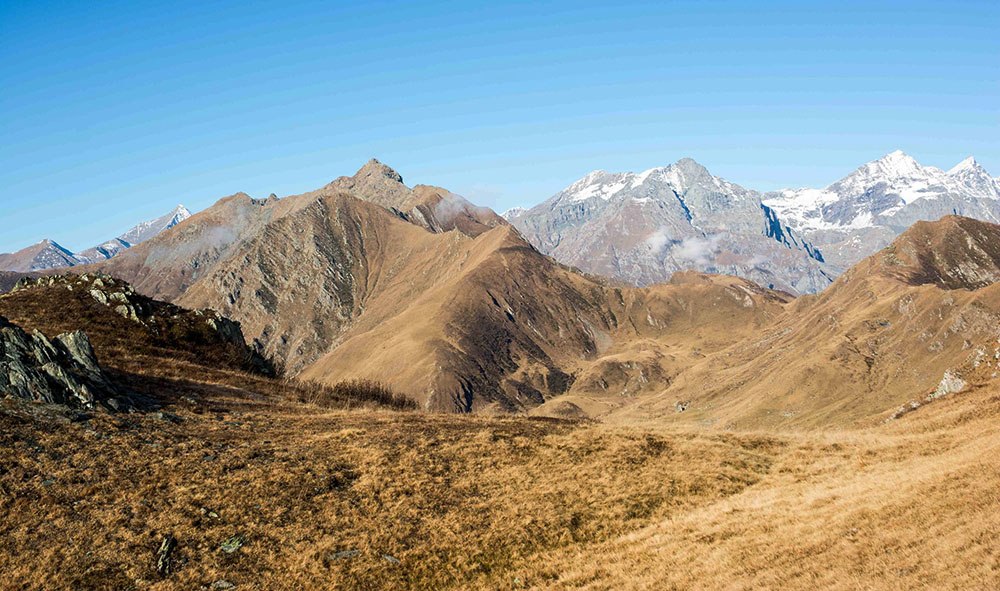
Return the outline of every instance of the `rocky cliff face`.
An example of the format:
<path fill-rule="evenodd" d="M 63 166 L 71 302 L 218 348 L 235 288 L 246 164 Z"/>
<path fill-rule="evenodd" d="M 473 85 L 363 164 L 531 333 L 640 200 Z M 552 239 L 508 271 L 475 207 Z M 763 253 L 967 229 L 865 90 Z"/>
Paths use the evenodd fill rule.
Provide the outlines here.
<path fill-rule="evenodd" d="M 785 224 L 773 210 L 762 204 L 759 194 L 709 174 L 706 169 L 688 158 L 671 165 L 638 173 L 592 173 L 530 211 L 509 213 L 509 219 L 537 248 L 561 261 L 595 274 L 622 279 L 641 286 L 666 281 L 675 271 L 688 269 L 741 276 L 773 288 L 798 293 L 819 291 L 827 286 L 838 271 L 826 265 L 822 252 Z"/>
<path fill-rule="evenodd" d="M 66 405 L 84 409 L 124 410 L 131 406 L 131 402 L 111 381 L 104 373 L 98 363 L 88 338 L 83 332 L 65 333 L 50 340 L 38 331 L 29 334 L 0 315 L 0 391 L 3 395 L 26 400 Z"/>

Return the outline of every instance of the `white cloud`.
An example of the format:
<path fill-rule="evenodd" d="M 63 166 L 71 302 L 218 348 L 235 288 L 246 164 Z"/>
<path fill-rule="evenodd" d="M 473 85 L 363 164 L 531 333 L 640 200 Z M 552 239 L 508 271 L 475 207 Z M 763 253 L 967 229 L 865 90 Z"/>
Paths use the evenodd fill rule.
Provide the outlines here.
<path fill-rule="evenodd" d="M 689 237 L 684 239 L 678 244 L 671 249 L 671 253 L 677 260 L 692 262 L 699 265 L 706 265 L 712 262 L 719 249 L 719 244 L 722 238 L 721 234 L 714 234 L 703 237 Z"/>
<path fill-rule="evenodd" d="M 644 242 L 652 251 L 657 252 L 662 250 L 669 240 L 663 227 L 648 236 Z"/>

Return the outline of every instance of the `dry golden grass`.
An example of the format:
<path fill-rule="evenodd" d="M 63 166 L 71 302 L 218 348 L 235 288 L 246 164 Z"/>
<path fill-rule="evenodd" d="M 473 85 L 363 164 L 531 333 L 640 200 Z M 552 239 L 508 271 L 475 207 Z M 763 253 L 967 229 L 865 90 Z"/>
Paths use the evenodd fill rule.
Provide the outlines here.
<path fill-rule="evenodd" d="M 180 424 L 157 420 L 149 415 L 97 416 L 86 422 L 66 423 L 38 406 L 6 401 L 0 416 L 4 461 L 0 484 L 0 567 L 3 589 L 84 588 L 192 589 L 223 578 L 248 589 L 311 588 L 350 589 L 509 588 L 518 577 L 525 584 L 558 579 L 559 569 L 526 567 L 542 550 L 579 549 L 632 532 L 644 525 L 741 492 L 764 476 L 780 446 L 768 438 L 713 435 L 666 437 L 595 425 L 542 420 L 481 418 L 381 411 L 324 411 L 318 407 L 269 399 L 237 390 L 205 387 L 198 393 L 188 390 L 171 410 L 184 419 Z M 158 574 L 156 550 L 167 535 L 177 539 L 171 574 Z M 221 543 L 240 534 L 247 544 L 230 555 L 220 550 Z M 358 555 L 337 558 L 338 553 L 356 551 Z"/>
<path fill-rule="evenodd" d="M 144 415 L 97 416 L 86 422 L 68 422 L 61 411 L 6 400 L 0 408 L 0 573 L 0 589 L 198 589 L 223 578 L 245 589 L 990 589 L 1000 574 L 1000 481 L 996 459 L 1000 446 L 1000 397 L 984 389 L 936 401 L 898 421 L 867 430 L 789 433 L 723 433 L 674 428 L 653 429 L 545 419 L 473 417 L 379 410 L 333 411 L 285 397 L 209 383 L 167 382 L 178 402 L 167 409 L 184 419 L 179 424 Z M 176 538 L 169 575 L 157 572 L 157 551 L 165 536 Z M 239 534 L 246 544 L 229 555 L 219 546 Z"/>
<path fill-rule="evenodd" d="M 892 424 L 871 430 L 788 434 L 786 448 L 763 481 L 741 493 L 659 521 L 637 532 L 573 554 L 545 553 L 538 561 L 559 566 L 560 580 L 533 586 L 548 589 L 996 589 L 1000 583 L 1000 474 L 998 470 L 1000 398 L 991 390 L 980 390 L 937 401 Z"/>

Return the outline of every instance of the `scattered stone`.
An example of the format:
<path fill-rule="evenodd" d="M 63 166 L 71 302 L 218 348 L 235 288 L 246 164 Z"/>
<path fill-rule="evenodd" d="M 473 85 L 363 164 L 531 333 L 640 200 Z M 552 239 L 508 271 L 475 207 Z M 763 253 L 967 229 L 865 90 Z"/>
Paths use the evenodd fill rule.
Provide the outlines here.
<path fill-rule="evenodd" d="M 690 401 L 678 401 L 674 403 L 675 411 L 679 413 L 687 410 L 690 404 Z"/>
<path fill-rule="evenodd" d="M 163 575 L 167 575 L 171 573 L 172 560 L 171 555 L 176 546 L 176 540 L 173 535 L 168 535 L 163 540 L 158 551 L 157 571 Z"/>
<path fill-rule="evenodd" d="M 166 422 L 175 423 L 180 423 L 184 420 L 179 416 L 171 413 L 160 411 L 150 414 L 154 419 Z"/>
<path fill-rule="evenodd" d="M 91 295 L 95 300 L 103 305 L 108 305 L 108 299 L 106 295 L 101 291 L 97 289 L 90 290 Z"/>
<path fill-rule="evenodd" d="M 246 538 L 242 534 L 238 534 L 224 541 L 220 547 L 220 550 L 228 554 L 232 554 L 242 547 L 246 543 Z"/>
<path fill-rule="evenodd" d="M 224 579 L 220 579 L 212 583 L 210 587 L 213 589 L 227 590 L 236 588 L 236 585 Z"/>
<path fill-rule="evenodd" d="M 393 564 L 398 564 L 400 563 L 399 559 L 387 554 L 382 554 L 381 557 L 387 561 Z"/>
<path fill-rule="evenodd" d="M 354 557 L 360 555 L 360 550 L 351 550 L 343 551 L 331 554 L 330 558 L 334 560 Z"/>
<path fill-rule="evenodd" d="M 956 373 L 949 369 L 944 373 L 943 377 L 934 393 L 927 397 L 928 401 L 950 394 L 960 391 L 966 386 L 966 382 Z"/>
<path fill-rule="evenodd" d="M 55 484 L 57 482 L 53 479 L 45 479 L 41 484 L 41 486 L 45 487 L 49 487 Z"/>

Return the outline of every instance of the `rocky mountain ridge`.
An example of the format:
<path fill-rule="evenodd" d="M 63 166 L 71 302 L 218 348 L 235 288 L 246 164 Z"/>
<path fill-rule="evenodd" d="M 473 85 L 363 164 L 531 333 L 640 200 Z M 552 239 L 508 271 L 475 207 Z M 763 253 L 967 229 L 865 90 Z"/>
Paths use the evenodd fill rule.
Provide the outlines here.
<path fill-rule="evenodd" d="M 530 209 L 512 208 L 503 215 L 543 252 L 586 271 L 643 286 L 667 280 L 674 271 L 686 269 L 743 276 L 762 284 L 796 293 L 818 293 L 840 272 L 888 244 L 897 235 L 917 221 L 934 221 L 945 215 L 956 214 L 989 221 L 1000 221 L 1000 184 L 970 156 L 948 171 L 922 166 L 898 150 L 866 165 L 826 188 L 787 190 L 762 194 L 711 175 L 691 159 L 637 173 L 592 172 L 543 203 Z"/>
<path fill-rule="evenodd" d="M 594 274 L 621 279 L 640 286 L 666 281 L 673 272 L 686 269 L 743 276 L 763 285 L 795 293 L 821 291 L 840 272 L 826 263 L 822 252 L 782 221 L 775 211 L 762 203 L 760 194 L 714 176 L 692 159 L 683 159 L 671 165 L 635 173 L 608 173 L 596 170 L 533 209 L 508 213 L 509 220 L 542 252 Z"/>
<path fill-rule="evenodd" d="M 845 268 L 889 244 L 893 238 L 918 221 L 934 221 L 950 213 L 996 223 L 1000 220 L 1000 183 L 970 156 L 946 172 L 933 166 L 923 166 L 910 156 L 897 150 L 865 165 L 823 189 L 788 189 L 763 195 L 764 203 L 784 218 L 788 224 L 825 251 L 830 262 Z"/>
<path fill-rule="evenodd" d="M 77 253 L 73 253 L 52 240 L 46 239 L 39 243 L 13 253 L 0 254 L 0 271 L 19 272 L 34 272 L 71 267 L 102 261 L 113 257 L 125 250 L 152 238 L 164 231 L 175 226 L 192 215 L 183 205 L 178 205 L 175 209 L 161 217 L 139 224 L 123 234 L 111 240 Z"/>

